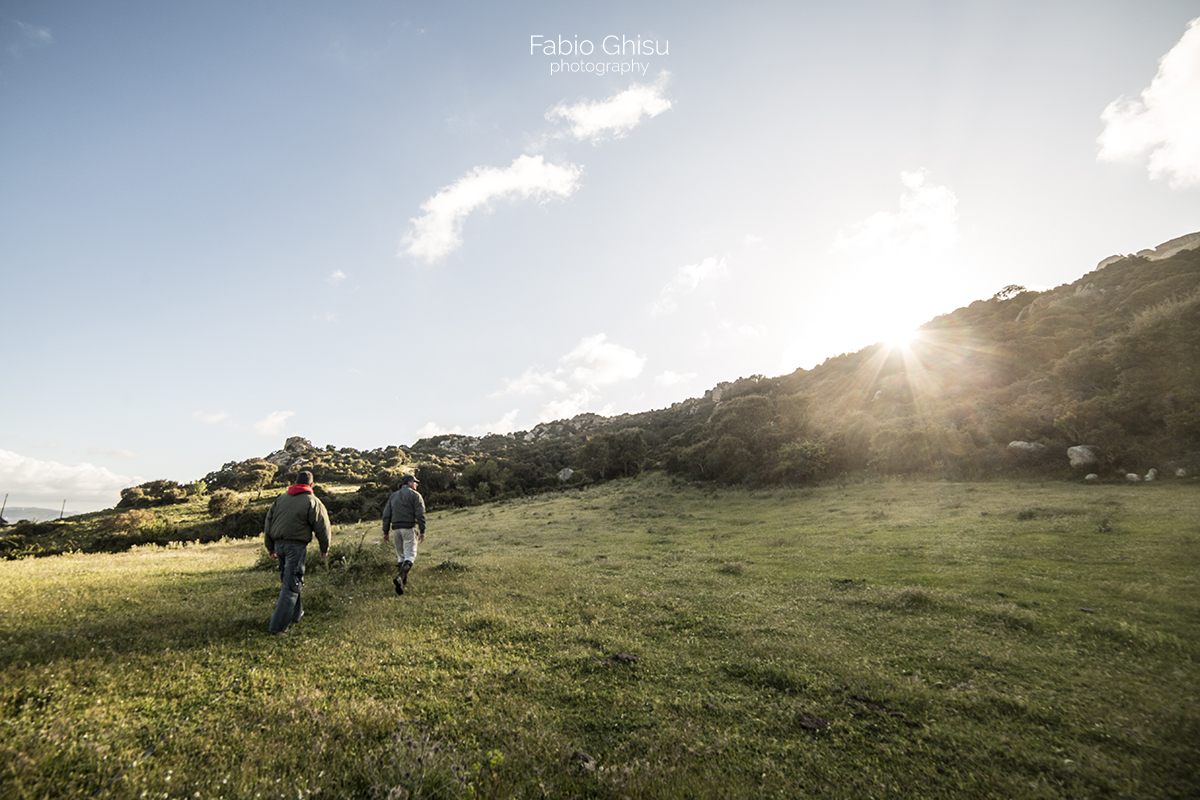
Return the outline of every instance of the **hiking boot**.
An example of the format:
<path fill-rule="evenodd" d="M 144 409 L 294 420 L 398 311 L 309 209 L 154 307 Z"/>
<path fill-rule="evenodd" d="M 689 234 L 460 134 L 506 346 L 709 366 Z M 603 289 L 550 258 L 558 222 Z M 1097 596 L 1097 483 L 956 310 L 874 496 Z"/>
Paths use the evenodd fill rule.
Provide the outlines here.
<path fill-rule="evenodd" d="M 405 561 L 400 568 L 400 578 L 403 584 L 406 588 L 408 581 L 408 575 L 414 563 L 410 561 Z"/>
<path fill-rule="evenodd" d="M 402 574 L 399 574 L 393 578 L 393 584 L 397 595 L 403 595 L 404 591 L 404 587 L 402 579 Z"/>

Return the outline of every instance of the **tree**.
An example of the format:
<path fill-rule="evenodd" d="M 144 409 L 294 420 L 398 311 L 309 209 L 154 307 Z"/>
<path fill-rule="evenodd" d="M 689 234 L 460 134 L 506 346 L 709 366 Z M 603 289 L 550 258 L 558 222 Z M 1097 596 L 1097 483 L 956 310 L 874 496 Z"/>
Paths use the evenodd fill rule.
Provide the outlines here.
<path fill-rule="evenodd" d="M 238 465 L 233 476 L 234 488 L 244 491 L 256 491 L 261 499 L 262 489 L 274 479 L 279 470 L 278 466 L 263 459 L 251 459 Z"/>

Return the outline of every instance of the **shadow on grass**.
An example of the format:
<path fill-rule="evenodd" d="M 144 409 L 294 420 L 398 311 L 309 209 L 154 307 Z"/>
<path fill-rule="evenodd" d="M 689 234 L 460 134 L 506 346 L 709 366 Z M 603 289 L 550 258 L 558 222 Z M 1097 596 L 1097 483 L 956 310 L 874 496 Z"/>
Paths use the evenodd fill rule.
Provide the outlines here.
<path fill-rule="evenodd" d="M 94 574 L 81 577 L 71 599 L 57 612 L 40 609 L 39 615 L 53 618 L 53 624 L 41 623 L 37 629 L 13 629 L 0 657 L 0 669 L 12 665 L 29 668 L 64 660 L 159 653 L 168 650 L 234 646 L 257 637 L 268 637 L 267 626 L 280 589 L 277 563 L 264 554 L 255 565 L 238 569 L 218 568 L 206 571 L 167 574 L 151 579 L 130 580 L 127 587 L 90 592 L 98 579 Z M 301 629 L 317 630 L 327 622 L 340 620 L 355 610 L 342 599 L 360 586 L 389 587 L 395 560 L 388 554 L 374 553 L 356 559 L 334 547 L 328 560 L 309 552 L 302 601 L 305 614 Z"/>

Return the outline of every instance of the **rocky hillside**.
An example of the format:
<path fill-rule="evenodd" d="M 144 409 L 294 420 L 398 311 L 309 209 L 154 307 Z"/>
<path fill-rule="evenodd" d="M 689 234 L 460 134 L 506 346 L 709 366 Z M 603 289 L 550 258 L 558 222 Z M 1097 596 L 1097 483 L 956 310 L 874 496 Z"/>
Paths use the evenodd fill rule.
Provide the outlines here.
<path fill-rule="evenodd" d="M 908 349 L 894 350 L 876 346 L 831 358 L 814 369 L 771 378 L 757 375 L 722 383 L 703 395 L 660 409 L 608 418 L 589 413 L 504 435 L 444 435 L 363 452 L 291 438 L 281 450 L 254 461 L 228 465 L 204 478 L 209 487 L 254 484 L 253 467 L 277 483 L 301 467 L 312 468 L 323 481 L 390 485 L 402 472 L 416 471 L 426 492 L 442 502 L 461 503 L 633 474 L 647 467 L 663 467 L 689 478 L 764 484 L 804 481 L 865 472 L 978 478 L 1032 468 L 1069 477 L 1083 470 L 1103 478 L 1197 470 L 1200 450 L 1200 232 L 1131 255 L 1110 257 L 1075 282 L 1037 293 L 1017 285 L 928 322 Z M 1092 464 L 1072 466 L 1066 450 L 1083 445 L 1096 456 Z"/>

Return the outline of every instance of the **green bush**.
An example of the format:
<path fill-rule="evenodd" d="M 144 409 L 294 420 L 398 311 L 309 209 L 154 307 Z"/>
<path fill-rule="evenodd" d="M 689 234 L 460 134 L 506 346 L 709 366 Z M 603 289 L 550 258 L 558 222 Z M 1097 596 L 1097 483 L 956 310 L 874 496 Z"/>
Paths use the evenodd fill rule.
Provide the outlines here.
<path fill-rule="evenodd" d="M 247 501 L 230 489 L 219 489 L 212 494 L 207 505 L 208 514 L 215 518 L 221 518 L 237 512 L 246 507 Z"/>

